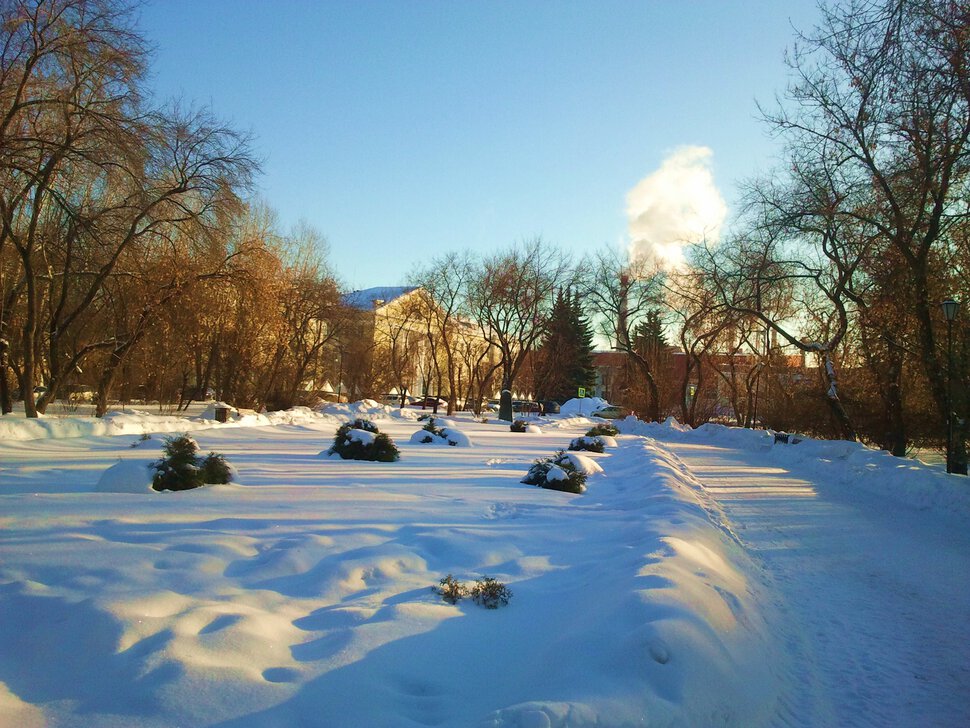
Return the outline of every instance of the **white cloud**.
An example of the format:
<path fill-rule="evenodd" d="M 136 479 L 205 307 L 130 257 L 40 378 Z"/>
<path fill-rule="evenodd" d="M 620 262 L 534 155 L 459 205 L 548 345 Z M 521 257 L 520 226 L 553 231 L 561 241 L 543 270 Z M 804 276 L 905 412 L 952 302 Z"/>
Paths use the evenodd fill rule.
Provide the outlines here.
<path fill-rule="evenodd" d="M 677 149 L 664 160 L 659 169 L 642 179 L 626 196 L 631 259 L 644 258 L 652 259 L 665 268 L 675 268 L 684 263 L 683 247 L 706 239 L 712 242 L 717 242 L 727 211 L 725 201 L 716 187 L 710 167 L 712 149 L 700 146 L 685 146 Z"/>

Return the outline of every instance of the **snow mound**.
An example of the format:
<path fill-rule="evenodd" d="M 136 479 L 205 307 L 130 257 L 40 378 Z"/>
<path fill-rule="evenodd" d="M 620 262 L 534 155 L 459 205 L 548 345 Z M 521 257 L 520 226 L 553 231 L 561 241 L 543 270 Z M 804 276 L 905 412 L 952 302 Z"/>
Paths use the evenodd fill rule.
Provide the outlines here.
<path fill-rule="evenodd" d="M 527 433 L 541 434 L 542 430 L 539 426 L 532 424 L 527 424 L 524 431 Z"/>
<path fill-rule="evenodd" d="M 710 423 L 705 423 L 696 429 L 694 439 L 727 447 L 734 447 L 742 449 L 765 449 L 770 448 L 774 440 L 773 434 L 765 430 L 755 430 Z M 685 434 L 683 430 L 675 430 L 673 431 Z"/>
<path fill-rule="evenodd" d="M 664 422 L 664 426 L 675 431 L 684 432 L 690 431 L 693 429 L 688 425 L 681 425 L 677 419 L 672 416 L 668 416 Z"/>
<path fill-rule="evenodd" d="M 569 460 L 575 470 L 588 476 L 603 473 L 603 468 L 592 458 L 579 452 L 567 451 L 560 456 L 560 461 Z"/>
<path fill-rule="evenodd" d="M 152 488 L 154 473 L 151 461 L 140 459 L 120 460 L 103 472 L 95 487 L 95 492 L 108 493 L 157 493 Z"/>
<path fill-rule="evenodd" d="M 610 405 L 607 400 L 597 397 L 586 397 L 584 398 L 574 398 L 561 405 L 560 410 L 560 414 L 565 416 L 590 415 L 594 410 Z"/>

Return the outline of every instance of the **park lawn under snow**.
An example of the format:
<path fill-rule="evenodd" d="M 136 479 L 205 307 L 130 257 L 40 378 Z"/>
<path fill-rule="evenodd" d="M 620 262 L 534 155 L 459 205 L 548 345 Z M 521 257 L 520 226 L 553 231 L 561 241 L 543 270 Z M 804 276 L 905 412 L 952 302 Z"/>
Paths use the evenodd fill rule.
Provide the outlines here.
<path fill-rule="evenodd" d="M 507 425 L 454 417 L 448 425 L 468 439 L 468 448 L 412 444 L 416 412 L 394 413 L 369 404 L 326 415 L 300 410 L 215 426 L 210 420 L 161 420 L 123 414 L 105 431 L 86 431 L 83 421 L 64 421 L 27 440 L 10 424 L 0 447 L 0 726 L 461 726 L 823 725 L 835 690 L 815 675 L 809 637 L 785 622 L 793 618 L 771 559 L 735 535 L 737 520 L 669 447 L 690 458 L 698 453 L 734 453 L 745 468 L 764 458 L 795 458 L 808 477 L 874 487 L 881 476 L 903 493 L 887 502 L 903 516 L 914 506 L 970 523 L 970 502 L 924 465 L 897 473 L 898 462 L 843 443 L 840 455 L 810 441 L 776 453 L 762 435 L 715 427 L 684 433 L 677 428 L 624 423 L 617 445 L 593 457 L 605 472 L 590 477 L 582 496 L 544 490 L 519 483 L 534 458 L 549 456 L 590 427 L 587 418 L 567 416 L 542 423 L 542 433 L 510 433 Z M 120 460 L 145 463 L 158 456 L 161 437 L 130 447 L 144 430 L 191 431 L 203 450 L 223 453 L 239 474 L 237 483 L 178 493 L 95 492 L 104 473 Z M 364 463 L 323 456 L 337 426 L 357 410 L 368 413 L 402 450 L 398 463 Z M 468 600 L 448 605 L 431 588 L 448 573 L 468 584 L 485 575 L 504 581 L 514 593 L 509 606 L 489 611 Z M 904 715 L 897 725 L 939 725 L 968 706 L 965 689 L 917 722 Z M 952 691 L 968 687 L 966 648 L 957 647 Z M 966 568 L 955 583 L 957 613 L 967 601 Z M 830 679 L 852 675 L 822 661 Z M 825 596 L 839 596 L 841 587 L 813 584 Z M 907 690 L 904 677 L 888 672 L 897 692 Z M 848 631 L 840 636 L 849 649 L 859 641 Z M 729 468 L 707 460 L 708 472 Z"/>

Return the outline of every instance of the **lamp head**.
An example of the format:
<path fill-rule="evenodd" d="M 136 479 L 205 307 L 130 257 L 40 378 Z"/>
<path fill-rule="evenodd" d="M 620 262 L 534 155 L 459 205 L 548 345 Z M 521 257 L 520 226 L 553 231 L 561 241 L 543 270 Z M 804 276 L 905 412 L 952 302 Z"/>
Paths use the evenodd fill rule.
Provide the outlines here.
<path fill-rule="evenodd" d="M 953 321 L 955 318 L 960 304 L 956 300 L 949 299 L 942 302 L 941 306 L 945 317 L 947 321 Z"/>

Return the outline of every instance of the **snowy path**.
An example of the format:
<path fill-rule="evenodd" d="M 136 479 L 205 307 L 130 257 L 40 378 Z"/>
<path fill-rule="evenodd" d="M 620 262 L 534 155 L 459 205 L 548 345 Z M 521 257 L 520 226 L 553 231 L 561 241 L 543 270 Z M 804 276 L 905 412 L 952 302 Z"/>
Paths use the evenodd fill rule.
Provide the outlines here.
<path fill-rule="evenodd" d="M 792 724 L 854 726 L 970 726 L 970 537 L 964 524 L 941 521 L 939 514 L 889 507 L 877 497 L 818 478 L 818 471 L 779 468 L 777 455 L 680 442 L 667 444 L 720 505 L 734 531 L 766 569 L 778 593 L 786 619 L 779 636 L 804 663 L 804 696 L 811 707 L 793 716 Z"/>

